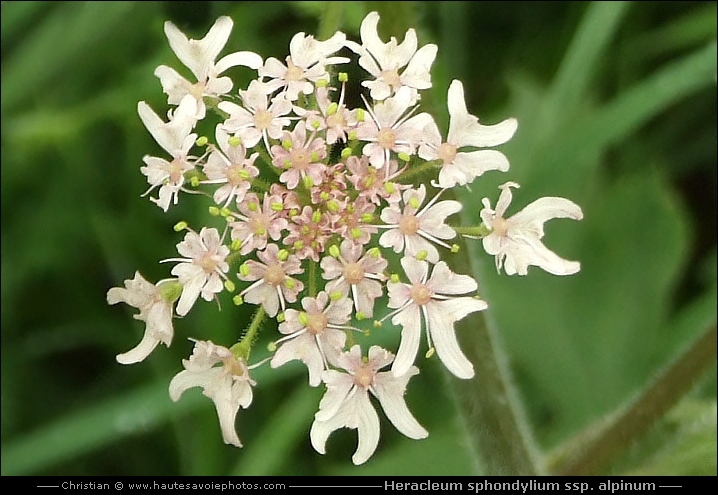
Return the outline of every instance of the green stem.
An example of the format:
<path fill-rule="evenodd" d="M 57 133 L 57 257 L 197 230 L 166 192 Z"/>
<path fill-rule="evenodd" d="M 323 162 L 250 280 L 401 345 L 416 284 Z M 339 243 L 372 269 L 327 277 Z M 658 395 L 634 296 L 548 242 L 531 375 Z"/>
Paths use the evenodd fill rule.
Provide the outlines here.
<path fill-rule="evenodd" d="M 532 433 L 516 389 L 512 381 L 510 369 L 496 328 L 487 318 L 485 312 L 480 312 L 457 323 L 457 336 L 461 342 L 461 347 L 475 367 L 475 377 L 470 380 L 458 380 L 449 376 L 449 384 L 457 401 L 459 414 L 466 429 L 468 440 L 477 458 L 478 464 L 478 474 L 492 476 L 499 475 L 520 476 L 544 474 Z M 478 268 L 471 262 L 479 256 L 471 252 L 475 247 L 473 243 L 460 251 L 456 258 L 456 268 L 460 271 L 473 273 L 480 280 Z"/>
<path fill-rule="evenodd" d="M 688 392 L 692 390 L 693 386 L 716 362 L 716 327 L 714 326 L 702 335 L 670 365 L 656 377 L 652 384 L 635 398 L 613 415 L 584 431 L 576 438 L 550 456 L 547 463 L 550 472 L 560 475 L 591 475 L 598 474 L 617 456 L 623 453 L 638 437 L 644 433 Z"/>
<path fill-rule="evenodd" d="M 245 362 L 248 362 L 250 350 L 256 338 L 262 322 L 265 316 L 265 312 L 263 306 L 260 305 L 256 311 L 247 330 L 240 341 L 231 348 L 231 350 L 235 356 L 243 358 Z"/>

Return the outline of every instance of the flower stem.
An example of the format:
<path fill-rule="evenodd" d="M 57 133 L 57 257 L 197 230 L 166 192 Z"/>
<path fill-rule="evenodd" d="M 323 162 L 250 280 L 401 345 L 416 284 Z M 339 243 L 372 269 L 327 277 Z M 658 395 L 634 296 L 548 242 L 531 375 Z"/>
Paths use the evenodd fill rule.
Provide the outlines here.
<path fill-rule="evenodd" d="M 242 337 L 241 341 L 232 346 L 231 350 L 235 356 L 241 357 L 247 362 L 248 362 L 250 350 L 255 340 L 263 319 L 266 314 L 262 305 L 260 305 L 256 311 L 248 328 Z"/>
<path fill-rule="evenodd" d="M 716 327 L 713 326 L 697 339 L 664 370 L 655 379 L 645 390 L 614 414 L 582 432 L 565 446 L 561 447 L 548 458 L 547 466 L 550 472 L 560 475 L 591 475 L 598 474 L 617 456 L 623 453 L 630 445 L 684 396 L 693 386 L 716 362 Z"/>
<path fill-rule="evenodd" d="M 479 474 L 492 476 L 499 475 L 520 476 L 544 474 L 539 452 L 516 389 L 512 380 L 509 366 L 496 327 L 482 311 L 457 323 L 457 335 L 461 342 L 461 347 L 475 367 L 475 377 L 470 380 L 458 380 L 449 376 L 449 382 L 456 398 L 459 412 L 467 432 L 469 441 L 477 457 Z M 470 271 L 480 280 L 478 267 L 471 262 L 478 257 L 473 252 L 477 245 L 473 244 L 461 250 L 455 259 L 458 265 L 463 264 L 464 271 Z"/>

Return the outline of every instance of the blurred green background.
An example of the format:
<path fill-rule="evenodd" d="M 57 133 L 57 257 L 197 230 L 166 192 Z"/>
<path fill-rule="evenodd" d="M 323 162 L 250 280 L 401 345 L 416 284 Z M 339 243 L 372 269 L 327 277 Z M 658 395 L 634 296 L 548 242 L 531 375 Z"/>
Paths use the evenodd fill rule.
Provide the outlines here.
<path fill-rule="evenodd" d="M 223 54 L 243 49 L 283 59 L 295 32 L 317 33 L 325 2 L 2 2 L 2 398 L 2 474 L 53 475 L 216 475 L 481 474 L 469 445 L 445 374 L 436 358 L 420 365 L 423 373 L 410 383 L 406 398 L 417 419 L 431 432 L 428 440 L 414 441 L 401 436 L 382 415 L 382 441 L 374 457 L 359 469 L 350 463 L 357 432 L 341 429 L 331 437 L 325 457 L 312 450 L 307 433 L 323 390 L 308 388 L 302 365 L 257 369 L 254 404 L 238 414 L 237 427 L 244 449 L 223 445 L 213 404 L 194 389 L 172 404 L 166 387 L 192 349 L 188 336 L 230 344 L 247 323 L 248 310 L 202 303 L 176 325 L 172 348 L 159 347 L 145 362 L 130 366 L 117 365 L 114 356 L 135 346 L 145 329 L 128 306 L 107 306 L 106 292 L 140 270 L 150 281 L 167 277 L 170 268 L 157 262 L 173 255 L 180 236 L 171 230 L 176 221 L 203 218 L 204 206 L 187 199 L 166 214 L 141 195 L 148 185 L 139 170 L 143 155 L 160 151 L 136 115 L 137 102 L 144 99 L 161 115 L 168 107 L 153 69 L 162 63 L 184 71 L 165 41 L 162 24 L 170 19 L 191 37 L 201 38 L 219 15 L 231 15 L 235 27 Z M 520 126 L 512 141 L 501 148 L 512 164 L 508 174 L 487 174 L 462 193 L 464 222 L 477 221 L 481 197 L 497 198 L 497 185 L 509 179 L 520 183 L 511 213 L 541 196 L 566 196 L 583 207 L 584 221 L 557 220 L 547 223 L 547 245 L 566 258 L 583 262 L 580 274 L 560 279 L 532 269 L 528 277 L 497 277 L 491 258 L 471 247 L 472 266 L 489 307 L 486 315 L 501 336 L 522 401 L 540 447 L 547 452 L 629 399 L 681 349 L 716 323 L 716 2 L 343 2 L 341 30 L 357 41 L 360 21 L 371 9 L 380 11 L 380 34 L 402 39 L 408 27 L 416 27 L 420 44 L 436 43 L 439 49 L 433 72 L 434 88 L 421 103 L 447 129 L 446 91 L 452 78 L 463 81 L 469 111 L 487 124 L 516 116 Z M 608 471 L 615 474 L 716 474 L 716 382 L 714 369 Z M 246 73 L 239 69 L 235 89 L 246 87 Z M 471 322 L 461 327 L 462 339 L 470 339 Z"/>

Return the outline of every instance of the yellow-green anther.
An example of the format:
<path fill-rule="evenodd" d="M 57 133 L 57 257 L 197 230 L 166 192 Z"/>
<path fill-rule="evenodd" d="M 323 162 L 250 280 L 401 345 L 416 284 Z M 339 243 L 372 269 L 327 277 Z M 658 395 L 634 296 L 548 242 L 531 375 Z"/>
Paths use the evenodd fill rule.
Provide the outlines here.
<path fill-rule="evenodd" d="M 230 223 L 235 221 L 236 220 L 234 216 L 232 215 L 227 215 L 227 216 L 223 218 L 225 218 L 226 222 Z"/>
<path fill-rule="evenodd" d="M 341 158 L 346 159 L 351 156 L 352 156 L 352 149 L 347 147 L 347 148 L 342 149 L 341 154 Z"/>
<path fill-rule="evenodd" d="M 286 261 L 288 259 L 289 253 L 286 249 L 282 249 L 278 252 L 277 256 L 278 260 L 282 262 Z"/>
<path fill-rule="evenodd" d="M 196 141 L 196 145 L 201 147 L 206 146 L 208 142 L 208 138 L 205 136 L 200 136 Z"/>
<path fill-rule="evenodd" d="M 327 109 L 326 113 L 330 116 L 336 114 L 336 113 L 338 109 L 338 105 L 336 102 L 332 102 Z"/>
<path fill-rule="evenodd" d="M 364 223 L 368 223 L 372 222 L 374 218 L 372 213 L 365 213 L 361 215 L 361 221 Z"/>
<path fill-rule="evenodd" d="M 432 347 L 426 352 L 425 357 L 426 359 L 431 358 L 435 353 L 435 349 L 436 348 Z"/>
<path fill-rule="evenodd" d="M 394 183 L 390 182 L 386 182 L 384 185 L 384 189 L 386 193 L 391 194 L 392 194 L 395 192 L 395 188 Z"/>
<path fill-rule="evenodd" d="M 359 108 L 358 110 L 357 108 L 357 121 L 359 122 L 363 122 L 365 119 L 365 113 L 364 109 Z"/>
<path fill-rule="evenodd" d="M 277 346 L 275 342 L 269 342 L 267 346 L 267 350 L 270 352 L 274 352 L 277 350 Z"/>
<path fill-rule="evenodd" d="M 266 234 L 266 229 L 262 227 L 257 227 L 255 231 L 255 234 L 262 236 Z"/>
<path fill-rule="evenodd" d="M 240 249 L 242 245 L 242 240 L 238 239 L 234 239 L 236 240 L 233 240 L 230 246 L 231 248 L 231 250 L 236 251 Z"/>
<path fill-rule="evenodd" d="M 371 334 L 371 330 L 369 329 L 365 329 L 362 333 L 365 335 L 363 336 L 369 337 Z"/>
<path fill-rule="evenodd" d="M 235 288 L 236 288 L 234 283 L 230 280 L 225 280 L 224 285 L 225 289 L 229 292 L 234 292 Z"/>
<path fill-rule="evenodd" d="M 357 139 L 357 134 L 355 130 L 350 130 L 347 135 L 349 140 L 352 141 L 356 141 Z"/>
<path fill-rule="evenodd" d="M 285 168 L 286 169 L 291 167 L 291 161 L 287 159 L 283 161 L 283 168 Z"/>
<path fill-rule="evenodd" d="M 329 299 L 332 301 L 336 301 L 341 299 L 343 296 L 343 294 L 339 291 L 331 291 L 329 295 Z"/>
<path fill-rule="evenodd" d="M 320 198 L 322 201 L 326 201 L 331 197 L 328 192 L 324 191 L 323 190 L 320 194 Z"/>
<path fill-rule="evenodd" d="M 190 185 L 193 187 L 198 187 L 200 183 L 200 181 L 199 177 L 195 176 L 192 176 L 190 179 Z"/>
<path fill-rule="evenodd" d="M 418 209 L 420 205 L 420 201 L 419 200 L 416 196 L 412 196 L 409 200 L 408 205 L 415 209 Z"/>
<path fill-rule="evenodd" d="M 313 187 L 314 183 L 311 177 L 307 175 L 306 174 L 303 178 L 303 183 L 306 188 L 309 189 Z"/>
<path fill-rule="evenodd" d="M 407 163 L 410 159 L 410 155 L 404 152 L 400 152 L 399 154 L 398 152 L 398 158 L 403 161 Z"/>
<path fill-rule="evenodd" d="M 362 235 L 362 230 L 357 227 L 353 227 L 355 228 L 350 229 L 350 236 L 354 239 L 359 239 Z"/>
<path fill-rule="evenodd" d="M 373 323 L 373 327 L 376 328 L 381 328 L 382 324 L 380 321 L 376 320 L 374 320 Z"/>
<path fill-rule="evenodd" d="M 380 252 L 379 248 L 375 247 L 371 247 L 367 252 L 371 257 L 375 259 L 379 257 L 381 253 Z"/>
<path fill-rule="evenodd" d="M 292 144 L 291 140 L 287 139 L 285 140 L 283 140 L 281 144 L 282 146 L 285 150 L 289 150 L 292 148 Z"/>
<path fill-rule="evenodd" d="M 249 266 L 245 263 L 243 263 L 239 268 L 239 274 L 244 277 L 245 277 L 249 276 L 250 272 L 250 270 Z"/>
<path fill-rule="evenodd" d="M 300 228 L 300 233 L 303 235 L 308 235 L 310 232 L 310 228 L 306 225 L 305 225 Z"/>
<path fill-rule="evenodd" d="M 348 81 L 348 73 L 344 72 L 340 72 L 339 74 L 338 72 L 338 81 L 344 83 Z"/>
<path fill-rule="evenodd" d="M 332 200 L 326 203 L 326 205 L 328 210 L 334 213 L 335 213 L 340 210 L 340 205 L 336 200 Z"/>
<path fill-rule="evenodd" d="M 247 180 L 251 177 L 248 171 L 243 169 L 238 172 L 239 177 L 245 180 Z"/>
<path fill-rule="evenodd" d="M 335 258 L 339 258 L 340 254 L 340 250 L 338 246 L 333 244 L 329 248 L 329 252 L 331 256 Z"/>
<path fill-rule="evenodd" d="M 214 206 L 210 206 L 208 209 L 210 215 L 215 216 L 219 216 L 220 212 L 220 210 L 218 207 Z"/>
<path fill-rule="evenodd" d="M 317 223 L 318 223 L 321 221 L 322 213 L 319 211 L 314 211 L 312 214 L 312 222 Z"/>
<path fill-rule="evenodd" d="M 458 253 L 460 249 L 460 246 L 457 244 L 453 244 L 451 247 L 451 252 L 454 253 Z"/>
<path fill-rule="evenodd" d="M 276 317 L 277 322 L 280 323 L 284 322 L 285 320 L 285 316 L 284 312 L 279 312 Z"/>
<path fill-rule="evenodd" d="M 219 210 L 220 217 L 221 216 L 224 218 L 228 217 L 232 213 L 230 209 L 226 207 L 224 207 Z"/>
<path fill-rule="evenodd" d="M 287 289 L 291 290 L 295 288 L 295 283 L 293 279 L 289 278 L 287 278 L 284 282 L 284 284 Z"/>
<path fill-rule="evenodd" d="M 318 120 L 314 120 L 311 124 L 314 130 L 318 130 L 320 128 L 321 124 Z"/>
<path fill-rule="evenodd" d="M 242 299 L 241 295 L 237 295 L 232 298 L 233 303 L 238 306 L 243 304 L 243 297 Z"/>
<path fill-rule="evenodd" d="M 300 240 L 298 240 L 294 242 L 292 246 L 295 251 L 298 251 L 304 248 L 304 242 Z"/>
<path fill-rule="evenodd" d="M 182 292 L 183 287 L 178 280 L 171 280 L 159 284 L 158 288 L 160 296 L 164 301 L 171 303 L 177 300 L 180 296 Z"/>
<path fill-rule="evenodd" d="M 364 320 L 366 317 L 365 313 L 361 311 L 358 311 L 355 316 L 358 322 L 359 321 Z"/>
<path fill-rule="evenodd" d="M 297 209 L 296 208 L 292 208 L 289 212 L 289 216 L 292 217 L 294 217 L 298 215 L 299 213 Z"/>
<path fill-rule="evenodd" d="M 248 209 L 253 212 L 255 212 L 259 210 L 259 206 L 258 203 L 251 202 L 247 204 Z"/>
<path fill-rule="evenodd" d="M 183 221 L 181 221 L 176 224 L 173 226 L 174 231 L 179 232 L 187 228 L 188 226 L 187 222 Z"/>
<path fill-rule="evenodd" d="M 228 144 L 233 147 L 238 146 L 242 144 L 242 141 L 240 137 L 236 136 L 230 136 L 228 140 Z"/>
<path fill-rule="evenodd" d="M 283 210 L 283 204 L 280 202 L 274 202 L 270 204 L 270 209 L 273 211 L 278 212 Z"/>
<path fill-rule="evenodd" d="M 306 313 L 304 312 L 299 312 L 298 317 L 298 319 L 302 326 L 306 326 L 308 322 L 308 317 Z"/>
<path fill-rule="evenodd" d="M 316 81 L 315 86 L 318 87 L 324 87 L 328 86 L 329 82 L 328 80 L 324 79 L 320 79 Z"/>
<path fill-rule="evenodd" d="M 315 151 L 310 154 L 312 162 L 316 162 L 319 161 L 319 156 L 318 152 Z"/>
<path fill-rule="evenodd" d="M 398 283 L 400 279 L 399 278 L 398 274 L 394 273 L 392 275 L 391 273 L 390 279 L 392 283 Z"/>
<path fill-rule="evenodd" d="M 427 257 L 428 255 L 428 251 L 424 250 L 420 250 L 416 255 L 416 259 L 420 261 L 424 261 Z"/>

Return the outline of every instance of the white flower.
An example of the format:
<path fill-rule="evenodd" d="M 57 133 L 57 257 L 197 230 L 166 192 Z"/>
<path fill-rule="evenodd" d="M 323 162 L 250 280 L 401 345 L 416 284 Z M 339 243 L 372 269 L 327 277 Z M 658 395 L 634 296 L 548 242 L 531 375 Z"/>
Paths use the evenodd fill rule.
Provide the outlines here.
<path fill-rule="evenodd" d="M 580 271 L 580 263 L 576 261 L 569 261 L 561 258 L 544 246 L 540 239 L 544 236 L 543 224 L 548 220 L 554 218 L 571 218 L 577 220 L 583 219 L 583 213 L 579 206 L 567 199 L 558 197 L 545 197 L 532 202 L 519 212 L 508 218 L 503 218 L 512 198 L 511 187 L 518 188 L 519 184 L 508 182 L 499 187 L 502 191 L 496 205 L 496 209 L 492 210 L 488 198 L 483 199 L 484 208 L 480 212 L 483 223 L 491 230 L 490 234 L 483 238 L 483 246 L 487 253 L 495 256 L 497 271 L 503 267 L 507 275 L 526 275 L 530 265 L 535 265 L 554 275 L 570 275 Z"/>
<path fill-rule="evenodd" d="M 240 407 L 246 408 L 251 404 L 253 396 L 252 387 L 257 383 L 249 377 L 249 368 L 243 359 L 234 356 L 230 350 L 224 347 L 214 344 L 210 341 L 195 341 L 195 347 L 189 360 L 183 360 L 183 365 L 185 369 L 174 376 L 169 385 L 169 393 L 172 400 L 176 402 L 187 389 L 195 387 L 202 387 L 204 395 L 210 398 L 214 402 L 217 412 L 224 442 L 239 447 L 243 447 L 235 428 L 235 418 Z"/>
<path fill-rule="evenodd" d="M 474 376 L 473 366 L 461 351 L 455 335 L 454 324 L 469 314 L 487 308 L 486 302 L 468 296 L 456 297 L 477 290 L 477 283 L 470 276 L 454 274 L 443 260 L 435 265 L 430 278 L 428 278 L 429 263 L 404 256 L 401 263 L 411 283 L 389 283 L 387 287 L 389 296 L 388 308 L 399 308 L 386 317 L 392 316 L 391 322 L 402 326 L 401 341 L 392 369 L 397 376 L 401 376 L 412 366 L 419 348 L 423 315 L 429 348 L 435 348 L 439 358 L 450 371 L 459 378 L 468 379 Z"/>
<path fill-rule="evenodd" d="M 290 43 L 290 54 L 286 59 L 287 65 L 282 64 L 278 59 L 272 57 L 257 71 L 261 78 L 267 77 L 271 79 L 266 83 L 273 91 L 282 87 L 284 97 L 291 102 L 297 100 L 300 92 L 306 95 L 311 94 L 314 90 L 314 83 L 320 79 L 329 80 L 329 75 L 326 69 L 326 65 L 349 62 L 349 58 L 341 57 L 327 57 L 343 48 L 346 37 L 344 33 L 337 32 L 330 38 L 324 41 L 318 41 L 312 36 L 307 36 L 302 32 L 294 35 Z"/>
<path fill-rule="evenodd" d="M 190 230 L 186 235 L 184 240 L 177 245 L 178 252 L 185 257 L 162 260 L 162 262 L 176 261 L 181 262 L 173 268 L 171 273 L 177 276 L 183 288 L 177 307 L 177 314 L 183 316 L 187 314 L 201 293 L 204 300 L 210 301 L 216 293 L 222 292 L 223 286 L 222 279 L 226 277 L 229 266 L 225 259 L 229 254 L 229 248 L 223 245 L 217 229 L 203 227 L 199 233 Z"/>
<path fill-rule="evenodd" d="M 290 361 L 299 359 L 306 364 L 309 372 L 309 385 L 315 387 L 321 383 L 321 374 L 342 350 L 346 341 L 345 329 L 351 329 L 344 325 L 349 322 L 352 307 L 350 299 L 344 298 L 330 302 L 327 293 L 322 291 L 318 294 L 316 298 L 306 297 L 302 299 L 303 313 L 293 309 L 287 309 L 285 313 L 285 321 L 279 325 L 279 332 L 287 336 L 277 342 L 282 344 L 273 357 L 270 364 L 272 368 L 277 368 Z"/>
<path fill-rule="evenodd" d="M 141 171 L 146 177 L 151 186 L 143 195 L 150 193 L 154 188 L 159 187 L 159 197 L 150 199 L 165 211 L 169 208 L 170 201 L 176 204 L 178 200 L 178 195 L 184 183 L 184 173 L 194 168 L 194 164 L 190 162 L 189 151 L 195 143 L 197 135 L 191 132 L 196 122 L 195 116 L 196 102 L 188 95 L 173 112 L 168 113 L 169 118 L 168 122 L 164 122 L 144 101 L 138 102 L 138 113 L 145 126 L 160 146 L 173 157 L 171 162 L 165 159 L 146 155 L 143 159 L 147 166 L 141 167 Z"/>
<path fill-rule="evenodd" d="M 184 96 L 189 94 L 197 101 L 196 119 L 204 119 L 206 109 L 203 100 L 204 96 L 215 98 L 231 91 L 233 83 L 229 77 L 218 77 L 223 72 L 233 66 L 245 66 L 257 70 L 263 62 L 260 56 L 255 53 L 246 51 L 232 53 L 222 58 L 215 65 L 215 60 L 228 40 L 233 24 L 229 17 L 224 16 L 217 19 L 204 38 L 200 40 L 189 39 L 170 21 L 165 22 L 164 29 L 171 48 L 183 64 L 189 68 L 198 80 L 194 85 L 181 76 L 172 68 L 162 65 L 155 70 L 155 74 L 160 80 L 164 91 L 168 96 L 168 104 L 178 104 Z"/>
<path fill-rule="evenodd" d="M 134 317 L 146 323 L 145 333 L 139 344 L 130 351 L 116 356 L 117 361 L 122 364 L 133 364 L 144 360 L 155 348 L 160 342 L 169 347 L 173 337 L 172 315 L 173 316 L 172 302 L 175 298 L 176 281 L 162 281 L 156 285 L 145 280 L 137 271 L 133 279 L 124 281 L 125 288 L 113 287 L 107 292 L 107 302 L 112 305 L 123 302 L 140 310 Z"/>
<path fill-rule="evenodd" d="M 416 256 L 420 254 L 432 263 L 438 262 L 440 258 L 438 251 L 432 242 L 451 249 L 442 239 L 450 239 L 456 236 L 455 231 L 444 222 L 448 216 L 461 210 L 461 203 L 453 200 L 448 200 L 436 202 L 438 194 L 425 206 L 420 211 L 419 209 L 425 198 L 426 191 L 422 183 L 418 189 L 411 189 L 403 192 L 404 208 L 402 213 L 397 203 L 383 209 L 380 218 L 386 223 L 384 227 L 389 229 L 380 236 L 379 242 L 382 247 L 391 247 L 397 254 L 403 251 L 406 256 Z"/>
<path fill-rule="evenodd" d="M 437 54 L 437 46 L 433 44 L 428 44 L 417 50 L 417 37 L 414 29 L 409 29 L 406 33 L 404 41 L 399 45 L 394 37 L 387 43 L 383 43 L 378 34 L 377 28 L 380 15 L 376 12 L 370 12 L 363 21 L 360 28 L 361 46 L 351 42 L 347 42 L 347 46 L 360 55 L 359 65 L 377 79 L 370 81 L 363 81 L 362 85 L 369 88 L 371 97 L 375 100 L 383 100 L 396 92 L 401 87 L 411 88 L 412 98 L 412 105 L 418 98 L 418 90 L 429 89 L 431 85 L 430 69 Z M 399 70 L 406 67 L 400 74 Z"/>
<path fill-rule="evenodd" d="M 458 80 L 454 80 L 449 87 L 447 100 L 450 117 L 450 124 L 446 142 L 442 142 L 439 130 L 433 122 L 425 129 L 426 141 L 419 148 L 418 155 L 425 160 L 439 160 L 443 162 L 438 181 L 440 187 L 446 188 L 469 183 L 488 170 L 498 170 L 504 172 L 509 169 L 509 162 L 501 152 L 494 150 L 472 150 L 460 151 L 461 148 L 471 147 L 475 148 L 497 146 L 510 140 L 517 128 L 517 119 L 510 118 L 498 124 L 486 126 L 479 123 L 477 118 L 469 114 L 465 105 L 463 86 Z"/>
<path fill-rule="evenodd" d="M 368 359 L 362 360 L 360 345 L 356 345 L 338 358 L 338 363 L 347 373 L 331 370 L 325 371 L 321 376 L 328 389 L 320 402 L 310 433 L 311 442 L 316 451 L 324 455 L 326 441 L 332 432 L 343 427 L 358 430 L 358 447 L 352 458 L 353 463 L 358 465 L 367 461 L 375 451 L 379 441 L 380 431 L 379 418 L 369 398 L 369 392 L 378 399 L 387 417 L 401 433 L 413 439 L 427 438 L 428 433 L 417 421 L 409 411 L 404 399 L 404 395 L 408 381 L 414 375 L 418 374 L 419 370 L 412 366 L 399 376 L 389 372 L 379 372 L 380 368 L 390 365 L 395 355 L 377 346 L 372 346 L 369 350 Z"/>
<path fill-rule="evenodd" d="M 225 207 L 234 199 L 238 202 L 242 201 L 251 186 L 251 179 L 259 175 L 259 170 L 254 163 L 259 154 L 255 152 L 248 157 L 246 155 L 247 149 L 240 144 L 233 145 L 229 135 L 222 129 L 221 124 L 218 124 L 215 131 L 216 139 L 220 149 L 215 149 L 211 152 L 203 169 L 207 179 L 201 183 L 208 184 L 224 184 L 215 190 L 213 198 L 216 203 Z"/>

